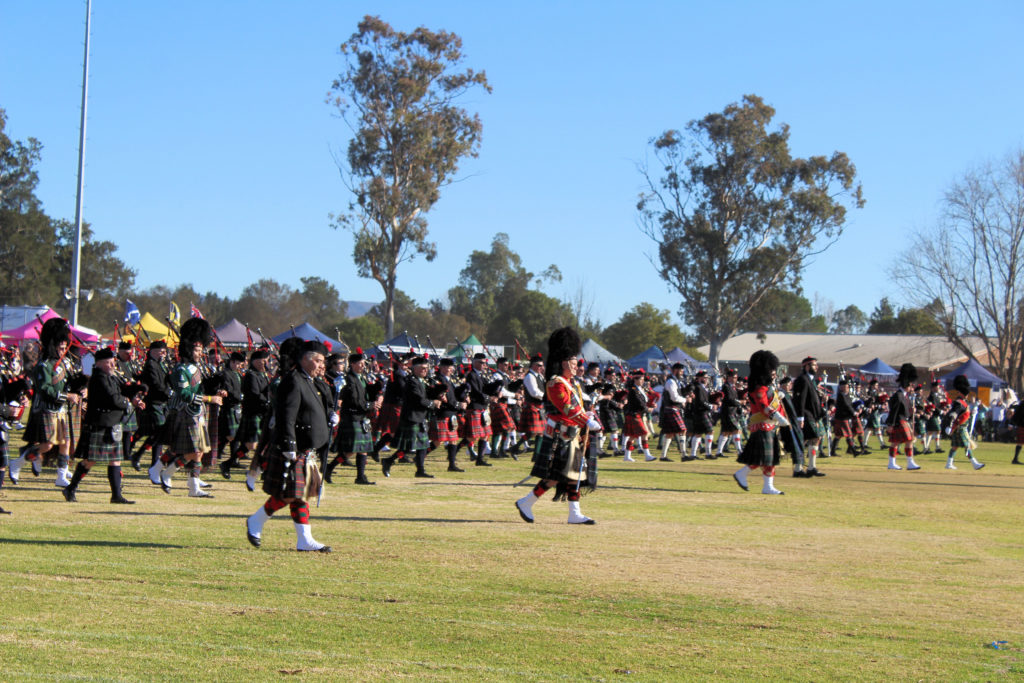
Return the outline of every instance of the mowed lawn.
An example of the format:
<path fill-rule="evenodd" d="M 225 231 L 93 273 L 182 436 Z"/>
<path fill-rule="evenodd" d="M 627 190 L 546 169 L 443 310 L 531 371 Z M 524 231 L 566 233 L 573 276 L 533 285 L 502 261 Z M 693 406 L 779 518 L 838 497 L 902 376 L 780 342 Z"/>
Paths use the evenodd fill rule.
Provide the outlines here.
<path fill-rule="evenodd" d="M 543 500 L 535 506 L 537 524 L 522 523 L 512 504 L 528 488 L 511 486 L 529 472 L 526 461 L 496 460 L 494 466 L 448 476 L 438 453 L 429 458 L 435 480 L 413 479 L 411 466 L 395 466 L 390 480 L 371 470 L 376 487 L 354 486 L 352 468 L 339 468 L 320 508 L 311 511 L 314 535 L 334 548 L 333 555 L 297 554 L 292 523 L 285 509 L 267 524 L 261 550 L 247 544 L 243 521 L 266 497 L 246 491 L 240 472 L 229 483 L 210 473 L 215 500 L 189 500 L 181 473 L 168 496 L 129 468 L 124 492 L 138 504 L 112 507 L 103 468 L 86 477 L 75 504 L 67 504 L 53 485 L 53 469 L 34 479 L 26 466 L 20 487 L 5 486 L 0 504 L 15 514 L 0 517 L 0 679 L 201 680 L 541 680 L 652 681 L 708 679 L 829 680 L 1003 680 L 1024 677 L 1024 467 L 1011 466 L 1012 446 L 985 444 L 978 456 L 989 465 L 977 473 L 962 459 L 956 472 L 943 469 L 944 455 L 920 456 L 921 472 L 887 471 L 885 454 L 822 459 L 823 480 L 792 479 L 783 467 L 776 482 L 787 496 L 762 496 L 759 475 L 745 494 L 732 481 L 733 459 L 685 463 L 632 463 L 602 459 L 600 490 L 583 498 L 583 511 L 599 521 L 593 527 L 566 526 L 566 505 Z"/>

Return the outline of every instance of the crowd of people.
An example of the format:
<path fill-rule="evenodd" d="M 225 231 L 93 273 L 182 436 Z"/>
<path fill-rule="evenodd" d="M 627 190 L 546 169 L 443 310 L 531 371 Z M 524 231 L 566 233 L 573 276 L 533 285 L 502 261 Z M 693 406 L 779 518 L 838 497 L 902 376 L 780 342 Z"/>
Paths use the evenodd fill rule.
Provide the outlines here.
<path fill-rule="evenodd" d="M 676 362 L 655 375 L 580 359 L 580 338 L 570 327 L 554 331 L 546 350 L 521 363 L 478 353 L 465 362 L 410 353 L 374 358 L 357 349 L 347 354 L 333 353 L 323 344 L 294 337 L 272 347 L 230 352 L 217 344 L 207 321 L 193 317 L 182 325 L 176 350 L 157 340 L 144 348 L 125 341 L 90 353 L 91 374 L 84 372 L 84 345 L 77 343 L 66 321 L 55 317 L 42 326 L 38 359 L 25 373 L 6 372 L 0 414 L 0 483 L 18 484 L 27 467 L 38 477 L 46 465 L 57 468 L 54 482 L 68 502 L 77 502 L 80 483 L 98 463 L 105 465 L 113 505 L 130 505 L 121 488 L 123 462 L 141 471 L 147 452 L 149 481 L 170 495 L 178 469 L 186 470 L 188 497 L 211 498 L 210 472 L 228 479 L 242 467 L 249 491 L 260 489 L 269 497 L 246 520 L 247 541 L 260 548 L 266 521 L 287 506 L 295 526 L 298 551 L 331 552 L 311 535 L 309 501 L 318 499 L 341 467 L 355 467 L 355 485 L 376 485 L 367 470 L 371 458 L 387 478 L 397 463 L 412 463 L 417 478 L 432 478 L 425 457 L 436 448 L 444 452 L 449 474 L 463 473 L 458 454 L 463 448 L 473 467 L 489 467 L 493 458 L 530 458 L 535 487 L 514 504 L 523 521 L 534 522 L 533 504 L 549 490 L 569 504 L 568 524 L 595 524 L 580 510 L 581 494 L 596 487 L 599 459 L 668 461 L 673 444 L 682 462 L 735 455 L 742 467 L 732 475 L 739 487 L 749 491 L 749 476 L 760 470 L 764 495 L 780 495 L 775 470 L 788 454 L 794 478 L 819 478 L 821 458 L 870 454 L 872 438 L 888 453 L 889 470 L 918 470 L 915 453 L 940 451 L 948 439 L 947 469 L 953 469 L 960 450 L 974 469 L 985 467 L 974 455 L 978 413 L 966 377 L 957 376 L 950 396 L 937 381 L 926 391 L 912 365 L 903 364 L 892 393 L 883 392 L 875 379 L 865 384 L 842 377 L 834 394 L 822 380 L 815 358 L 807 357 L 796 377 L 778 377 L 779 360 L 768 350 L 752 355 L 748 378 L 728 369 L 720 378 Z M 1015 428 L 1017 465 L 1024 436 L 1024 410 L 1012 405 L 1000 416 Z M 10 431 L 24 423 L 24 446 L 9 454 Z"/>

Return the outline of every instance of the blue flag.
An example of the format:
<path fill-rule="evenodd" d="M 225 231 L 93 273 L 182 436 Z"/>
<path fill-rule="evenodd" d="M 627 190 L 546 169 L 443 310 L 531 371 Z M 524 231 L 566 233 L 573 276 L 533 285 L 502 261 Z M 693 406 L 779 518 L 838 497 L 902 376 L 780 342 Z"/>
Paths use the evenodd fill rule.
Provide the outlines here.
<path fill-rule="evenodd" d="M 130 325 L 136 325 L 140 323 L 141 315 L 137 306 L 131 301 L 126 299 L 126 304 L 124 318 L 124 322 Z"/>

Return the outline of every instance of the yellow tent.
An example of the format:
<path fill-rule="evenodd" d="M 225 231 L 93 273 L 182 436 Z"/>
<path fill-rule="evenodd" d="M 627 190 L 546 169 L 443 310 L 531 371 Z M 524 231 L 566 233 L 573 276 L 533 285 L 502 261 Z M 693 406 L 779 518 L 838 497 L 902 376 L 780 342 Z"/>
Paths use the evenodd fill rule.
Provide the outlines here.
<path fill-rule="evenodd" d="M 174 345 L 177 341 L 176 335 L 164 324 L 148 312 L 141 316 L 139 325 L 144 331 L 141 335 L 141 341 L 146 345 L 149 341 L 166 340 L 169 344 Z M 126 341 L 134 341 L 137 326 L 121 326 L 123 337 Z M 107 337 L 116 339 L 117 335 L 113 332 Z"/>

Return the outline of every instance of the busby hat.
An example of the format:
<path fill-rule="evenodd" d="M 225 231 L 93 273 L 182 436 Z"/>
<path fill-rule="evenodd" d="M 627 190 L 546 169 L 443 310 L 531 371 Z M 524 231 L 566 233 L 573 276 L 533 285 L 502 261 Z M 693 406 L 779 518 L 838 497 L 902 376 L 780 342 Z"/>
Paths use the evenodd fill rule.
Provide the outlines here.
<path fill-rule="evenodd" d="M 211 344 L 213 338 L 212 328 L 206 320 L 201 318 L 190 318 L 182 324 L 179 335 L 181 347 L 189 347 L 200 341 L 204 346 Z"/>
<path fill-rule="evenodd" d="M 757 350 L 750 358 L 749 362 L 750 370 L 749 381 L 752 385 L 767 386 L 771 381 L 771 372 L 777 370 L 779 364 L 779 360 L 775 354 L 768 350 Z"/>
<path fill-rule="evenodd" d="M 971 387 L 968 379 L 965 375 L 961 374 L 953 378 L 953 388 L 965 396 L 971 392 Z"/>
<path fill-rule="evenodd" d="M 911 363 L 905 363 L 901 365 L 897 379 L 897 382 L 900 386 L 905 388 L 914 383 L 918 377 L 917 368 Z"/>
<path fill-rule="evenodd" d="M 581 339 L 575 330 L 568 326 L 554 330 L 548 340 L 548 356 L 545 366 L 545 376 L 549 378 L 560 373 L 561 362 L 577 358 L 581 345 Z"/>
<path fill-rule="evenodd" d="M 49 319 L 44 322 L 39 334 L 40 343 L 43 350 L 44 357 L 55 357 L 59 355 L 57 349 L 62 342 L 70 342 L 71 338 L 71 331 L 68 323 L 64 318 L 55 317 Z"/>

